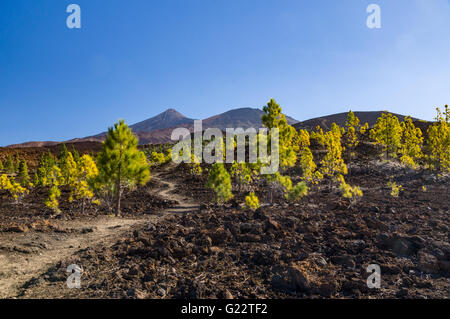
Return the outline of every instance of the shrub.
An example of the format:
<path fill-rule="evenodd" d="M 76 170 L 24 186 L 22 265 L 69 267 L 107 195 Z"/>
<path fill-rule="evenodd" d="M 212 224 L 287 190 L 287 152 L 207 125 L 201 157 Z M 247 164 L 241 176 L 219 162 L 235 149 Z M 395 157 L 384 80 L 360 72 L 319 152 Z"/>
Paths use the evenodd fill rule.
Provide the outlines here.
<path fill-rule="evenodd" d="M 399 197 L 400 192 L 404 189 L 403 188 L 402 185 L 397 185 L 396 182 L 394 182 L 390 181 L 387 185 L 391 190 L 391 191 L 390 195 L 394 197 Z"/>
<path fill-rule="evenodd" d="M 253 211 L 257 210 L 260 206 L 258 197 L 256 196 L 254 192 L 252 192 L 247 196 L 245 198 L 245 207 Z"/>
<path fill-rule="evenodd" d="M 352 206 L 356 204 L 359 199 L 363 196 L 363 192 L 361 190 L 358 186 L 352 186 L 345 181 L 344 177 L 341 174 L 338 178 L 339 182 L 340 182 L 339 189 L 341 192 L 342 197 L 347 198 L 350 202 L 350 206 Z"/>
<path fill-rule="evenodd" d="M 214 190 L 216 194 L 216 199 L 218 203 L 222 203 L 228 201 L 233 197 L 231 183 L 231 179 L 229 174 L 223 164 L 224 163 L 216 163 L 212 165 L 210 170 L 206 187 L 210 188 Z"/>

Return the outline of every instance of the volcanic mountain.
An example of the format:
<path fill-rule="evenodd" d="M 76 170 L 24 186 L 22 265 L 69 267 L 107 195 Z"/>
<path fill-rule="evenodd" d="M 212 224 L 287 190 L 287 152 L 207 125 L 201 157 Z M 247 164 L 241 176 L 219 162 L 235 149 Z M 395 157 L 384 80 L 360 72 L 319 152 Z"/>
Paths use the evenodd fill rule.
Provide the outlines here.
<path fill-rule="evenodd" d="M 159 144 L 171 142 L 171 135 L 173 130 L 178 127 L 183 127 L 188 129 L 193 133 L 194 125 L 194 119 L 189 118 L 171 108 L 162 113 L 150 118 L 132 125 L 130 127 L 139 139 L 139 145 L 150 144 Z M 261 117 L 264 111 L 254 108 L 238 108 L 202 120 L 202 126 L 203 130 L 209 128 L 218 128 L 223 130 L 227 128 L 241 128 L 246 129 L 251 127 L 258 128 L 262 127 Z M 302 129 L 312 130 L 319 125 L 325 130 L 329 130 L 334 122 L 344 127 L 347 117 L 347 112 L 310 119 L 305 121 L 299 122 L 288 116 L 286 116 L 288 123 L 294 126 L 297 130 Z M 368 123 L 371 127 L 375 124 L 377 119 L 382 115 L 383 111 L 372 111 L 370 112 L 354 112 L 356 116 L 360 119 L 361 124 Z M 77 138 L 64 143 L 92 142 L 101 142 L 105 139 L 107 131 L 100 134 L 83 138 Z M 30 142 L 28 143 L 11 145 L 8 147 L 37 147 L 54 145 L 61 142 Z M 414 122 L 425 131 L 429 124 L 425 123 L 413 118 Z M 392 114 L 398 117 L 399 121 L 403 121 L 406 116 L 393 113 Z M 419 125 L 425 125 L 423 128 Z"/>
<path fill-rule="evenodd" d="M 145 132 L 150 132 L 163 129 L 176 127 L 178 126 L 182 126 L 185 124 L 192 124 L 194 120 L 186 117 L 174 109 L 171 108 L 158 115 L 143 121 L 130 126 L 134 133 Z"/>

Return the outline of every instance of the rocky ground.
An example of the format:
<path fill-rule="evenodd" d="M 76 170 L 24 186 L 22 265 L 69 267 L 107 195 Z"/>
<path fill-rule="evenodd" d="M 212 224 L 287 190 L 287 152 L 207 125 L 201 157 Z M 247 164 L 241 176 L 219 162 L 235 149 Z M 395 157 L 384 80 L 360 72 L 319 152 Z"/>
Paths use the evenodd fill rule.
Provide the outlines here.
<path fill-rule="evenodd" d="M 213 194 L 203 187 L 205 177 L 191 177 L 184 166 L 173 167 L 157 178 L 164 183 L 165 190 L 158 194 L 163 198 L 174 198 L 173 209 L 155 210 L 156 218 L 138 223 L 112 240 L 110 244 L 92 244 L 56 262 L 45 271 L 27 281 L 18 291 L 17 296 L 23 298 L 450 298 L 450 257 L 449 178 L 436 176 L 423 171 L 412 171 L 394 164 L 379 162 L 368 162 L 363 164 L 350 166 L 347 182 L 361 186 L 364 193 L 363 199 L 351 207 L 341 199 L 335 189 L 323 186 L 295 204 L 279 201 L 274 205 L 265 204 L 256 213 L 240 209 L 240 197 L 225 206 L 210 205 Z M 67 266 L 71 264 L 77 264 L 83 268 L 80 289 L 67 289 Z M 369 264 L 378 264 L 381 268 L 381 289 L 368 289 L 366 282 L 369 273 L 365 270 Z M 393 175 L 397 183 L 404 186 L 399 198 L 390 197 L 390 190 L 386 185 Z M 139 201 L 133 201 L 137 205 L 146 205 Z M 200 204 L 197 208 L 194 201 Z"/>

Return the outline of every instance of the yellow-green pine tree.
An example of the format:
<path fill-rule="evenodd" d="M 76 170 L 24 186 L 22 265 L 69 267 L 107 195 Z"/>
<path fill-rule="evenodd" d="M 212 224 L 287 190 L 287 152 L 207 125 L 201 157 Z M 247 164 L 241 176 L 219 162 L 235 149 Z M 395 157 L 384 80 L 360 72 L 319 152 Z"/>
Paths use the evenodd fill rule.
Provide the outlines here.
<path fill-rule="evenodd" d="M 430 151 L 429 157 L 431 161 L 430 166 L 437 170 L 444 171 L 448 171 L 450 168 L 450 137 L 449 110 L 447 104 L 445 107 L 445 118 L 438 107 L 437 110 L 438 113 L 436 119 L 436 123 L 430 126 L 428 130 L 428 137 L 427 141 L 428 147 Z"/>
<path fill-rule="evenodd" d="M 75 169 L 75 172 L 70 175 L 73 176 L 70 183 L 71 191 L 71 200 L 74 195 L 76 199 L 81 200 L 82 204 L 82 214 L 84 214 L 86 201 L 91 200 L 94 196 L 93 190 L 90 185 L 97 176 L 98 174 L 98 169 L 96 164 L 92 157 L 88 155 L 83 155 L 78 162 Z"/>
<path fill-rule="evenodd" d="M 374 127 L 370 132 L 371 136 L 376 142 L 381 144 L 384 148 L 384 152 L 387 159 L 392 157 L 396 157 L 398 150 L 401 146 L 402 129 L 400 124 L 398 118 L 390 113 L 383 113 L 381 117 L 377 119 L 377 121 Z"/>
<path fill-rule="evenodd" d="M 222 203 L 227 201 L 233 198 L 231 180 L 231 178 L 225 167 L 223 163 L 216 163 L 212 165 L 212 166 L 209 172 L 208 180 L 206 186 L 206 187 L 210 188 L 214 190 L 216 194 L 217 202 Z"/>
<path fill-rule="evenodd" d="M 406 117 L 404 121 L 401 123 L 402 133 L 401 146 L 400 150 L 401 158 L 400 157 L 401 162 L 408 165 L 412 167 L 417 167 L 417 161 L 423 157 L 422 149 L 423 141 L 422 131 L 413 124 L 411 117 Z"/>
<path fill-rule="evenodd" d="M 342 157 L 342 153 L 343 149 L 341 141 L 342 134 L 342 130 L 337 124 L 333 123 L 331 131 L 324 134 L 324 143 L 327 150 L 327 154 L 324 157 L 321 162 L 321 166 L 320 170 L 323 175 L 328 177 L 335 178 L 339 174 L 345 175 L 348 171 L 346 166 Z"/>

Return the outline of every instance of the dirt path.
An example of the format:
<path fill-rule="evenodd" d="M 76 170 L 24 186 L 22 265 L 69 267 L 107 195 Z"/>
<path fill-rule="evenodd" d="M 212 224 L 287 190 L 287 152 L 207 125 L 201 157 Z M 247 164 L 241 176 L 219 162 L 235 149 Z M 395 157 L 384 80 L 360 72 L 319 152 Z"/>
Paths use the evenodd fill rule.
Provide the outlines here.
<path fill-rule="evenodd" d="M 164 212 L 169 213 L 179 213 L 179 214 L 191 212 L 196 210 L 200 207 L 193 199 L 173 193 L 173 192 L 178 184 L 175 182 L 164 177 L 170 170 L 176 167 L 176 165 L 170 162 L 163 170 L 157 173 L 153 176 L 153 180 L 155 180 L 160 183 L 164 185 L 164 188 L 160 187 L 156 192 L 157 195 L 164 198 L 177 201 L 179 203 L 176 207 L 165 210 Z"/>
<path fill-rule="evenodd" d="M 88 220 L 78 220 L 66 222 L 60 222 L 59 226 L 71 229 L 71 233 L 44 233 L 30 232 L 18 234 L 0 234 L 0 298 L 14 298 L 19 295 L 21 287 L 29 280 L 42 274 L 50 267 L 59 261 L 72 255 L 81 249 L 85 249 L 97 245 L 108 245 L 116 241 L 119 236 L 148 221 L 157 222 L 173 213 L 183 213 L 196 210 L 199 206 L 192 200 L 171 192 L 176 189 L 177 183 L 163 177 L 174 165 L 170 164 L 165 168 L 154 175 L 153 180 L 157 182 L 158 187 L 151 192 L 165 199 L 178 201 L 178 205 L 174 208 L 163 210 L 162 214 L 133 218 L 122 218 L 104 216 Z"/>
<path fill-rule="evenodd" d="M 86 221 L 75 221 L 67 223 L 63 226 L 73 229 L 71 233 L 36 233 L 10 234 L 2 235 L 1 239 L 3 250 L 7 250 L 6 254 L 0 251 L 0 298 L 11 298 L 17 295 L 21 286 L 30 279 L 41 274 L 53 264 L 64 258 L 73 254 L 80 249 L 84 249 L 93 245 L 101 243 L 107 244 L 117 238 L 117 236 L 131 229 L 135 225 L 141 223 L 144 219 L 128 219 L 103 216 L 94 220 Z"/>

